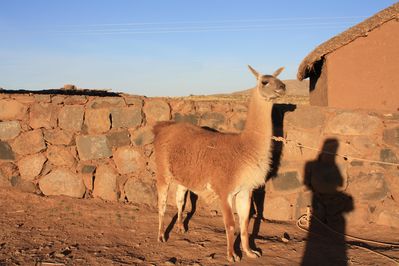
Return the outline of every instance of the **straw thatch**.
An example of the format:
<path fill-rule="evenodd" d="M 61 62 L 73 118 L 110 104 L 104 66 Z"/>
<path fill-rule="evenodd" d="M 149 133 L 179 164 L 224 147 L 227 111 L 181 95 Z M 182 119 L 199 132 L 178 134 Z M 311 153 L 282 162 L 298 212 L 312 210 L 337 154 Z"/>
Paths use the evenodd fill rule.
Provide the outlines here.
<path fill-rule="evenodd" d="M 359 37 L 366 36 L 369 32 L 383 24 L 393 19 L 399 19 L 399 1 L 391 6 L 381 11 L 373 16 L 354 26 L 334 37 L 320 45 L 304 58 L 300 65 L 298 69 L 297 78 L 300 80 L 307 78 L 314 67 L 315 63 L 321 60 L 326 54 L 330 53 L 343 46 L 353 41 Z"/>

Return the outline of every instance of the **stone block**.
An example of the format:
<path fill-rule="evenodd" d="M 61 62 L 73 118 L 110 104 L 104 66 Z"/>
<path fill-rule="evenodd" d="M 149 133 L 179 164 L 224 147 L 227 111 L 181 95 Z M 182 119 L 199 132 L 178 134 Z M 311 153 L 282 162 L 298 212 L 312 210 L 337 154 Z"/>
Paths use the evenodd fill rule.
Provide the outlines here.
<path fill-rule="evenodd" d="M 106 108 L 111 109 L 117 107 L 125 107 L 126 105 L 124 98 L 120 97 L 97 97 L 95 98 L 87 104 L 87 108 L 98 109 Z"/>
<path fill-rule="evenodd" d="M 369 224 L 371 220 L 371 215 L 370 213 L 368 204 L 364 203 L 355 203 L 355 208 L 350 212 L 346 213 L 344 217 L 347 222 L 347 226 L 361 226 Z"/>
<path fill-rule="evenodd" d="M 108 158 L 112 156 L 112 152 L 109 146 L 106 135 L 98 135 L 94 136 L 88 135 L 86 136 L 76 136 L 76 142 L 79 158 L 84 161 L 88 160 L 92 160 L 104 158 Z"/>
<path fill-rule="evenodd" d="M 47 175 L 43 177 L 39 180 L 39 187 L 41 191 L 42 191 L 44 195 L 64 195 L 72 197 L 82 198 L 86 190 L 83 182 L 81 178 L 77 175 L 73 173 L 66 169 L 60 168 L 51 172 Z"/>
<path fill-rule="evenodd" d="M 84 108 L 83 106 L 75 105 L 67 105 L 60 109 L 60 111 L 58 117 L 58 123 L 60 128 L 66 130 L 72 131 L 73 132 L 80 131 L 82 127 L 83 121 L 84 112 Z"/>
<path fill-rule="evenodd" d="M 25 104 L 30 104 L 35 102 L 35 99 L 33 95 L 29 94 L 14 94 L 12 98 L 20 103 Z"/>
<path fill-rule="evenodd" d="M 376 209 L 375 212 L 377 216 L 376 219 L 376 223 L 380 225 L 389 226 L 395 228 L 399 228 L 399 204 L 398 202 L 391 199 L 386 199 L 379 204 Z"/>
<path fill-rule="evenodd" d="M 91 191 L 93 190 L 94 184 L 94 173 L 96 169 L 96 166 L 92 165 L 83 165 L 82 169 L 81 170 L 81 175 L 86 188 Z"/>
<path fill-rule="evenodd" d="M 9 140 L 13 139 L 19 135 L 21 131 L 21 127 L 19 122 L 17 121 L 3 121 L 5 122 L 0 122 L 0 140 Z"/>
<path fill-rule="evenodd" d="M 292 206 L 288 200 L 286 198 L 282 197 L 277 197 L 273 198 L 266 198 L 264 205 L 264 207 L 263 216 L 267 219 L 271 220 L 284 221 L 288 221 L 292 220 L 292 215 L 293 211 Z"/>
<path fill-rule="evenodd" d="M 317 107 L 298 107 L 292 112 L 287 112 L 285 116 L 285 121 L 291 125 L 295 127 L 300 128 L 310 129 L 324 126 L 326 118 L 325 111 L 325 109 Z"/>
<path fill-rule="evenodd" d="M 383 199 L 389 194 L 389 189 L 385 180 L 383 173 L 377 172 L 371 172 L 365 173 L 360 171 L 358 175 L 354 176 L 350 176 L 350 184 L 347 190 L 353 197 L 363 201 L 378 201 Z M 349 173 L 356 173 L 356 171 L 352 171 Z"/>
<path fill-rule="evenodd" d="M 104 133 L 108 131 L 111 127 L 110 115 L 110 111 L 107 109 L 103 108 L 101 109 L 87 109 L 85 113 L 85 121 L 84 123 L 87 128 L 89 133 L 97 134 L 98 133 Z"/>
<path fill-rule="evenodd" d="M 378 134 L 381 129 L 382 131 L 382 121 L 378 117 L 362 113 L 350 112 L 344 112 L 337 115 L 328 121 L 326 128 L 326 132 L 329 133 L 341 135 L 369 135 Z"/>
<path fill-rule="evenodd" d="M 112 167 L 108 165 L 100 165 L 97 169 L 95 175 L 94 183 L 93 196 L 101 198 L 105 200 L 114 201 L 118 201 L 118 195 L 117 184 L 118 174 L 116 170 Z"/>
<path fill-rule="evenodd" d="M 70 145 L 73 143 L 74 139 L 74 134 L 72 131 L 59 129 L 60 128 L 55 128 L 57 129 L 44 129 L 43 132 L 45 141 L 53 145 Z"/>
<path fill-rule="evenodd" d="M 140 109 L 143 105 L 143 99 L 139 96 L 129 95 L 126 94 L 122 95 L 122 96 L 128 106 L 131 106 L 140 107 Z"/>
<path fill-rule="evenodd" d="M 154 134 L 151 126 L 145 126 L 147 127 L 143 127 L 136 130 L 131 130 L 131 139 L 135 146 L 142 146 L 147 145 L 153 143 L 154 139 Z"/>
<path fill-rule="evenodd" d="M 300 181 L 299 173 L 296 171 L 287 171 L 289 172 L 278 173 L 278 175 L 272 179 L 273 188 L 275 191 L 282 192 L 287 192 L 291 193 L 297 191 L 300 187 L 301 189 L 302 185 Z"/>
<path fill-rule="evenodd" d="M 8 142 L 2 141 L 0 141 L 0 160 L 5 161 L 11 161 L 15 160 L 15 155 L 10 145 Z"/>
<path fill-rule="evenodd" d="M 140 170 L 145 168 L 145 161 L 143 155 L 138 151 L 133 148 L 129 147 L 121 147 L 116 150 L 113 155 L 113 159 L 116 165 L 117 169 L 120 174 L 126 174 L 136 172 Z"/>
<path fill-rule="evenodd" d="M 394 151 L 390 149 L 382 149 L 380 152 L 380 160 L 384 162 L 395 163 L 399 163 L 398 159 Z"/>
<path fill-rule="evenodd" d="M 200 125 L 206 127 L 217 129 L 225 123 L 226 119 L 224 115 L 225 114 L 214 112 L 206 112 L 208 113 L 204 113 L 201 117 L 201 120 Z"/>
<path fill-rule="evenodd" d="M 43 168 L 43 166 L 47 159 L 42 153 L 37 153 L 39 154 L 35 154 L 27 156 L 18 161 L 17 165 L 22 179 L 30 181 L 34 180 L 35 178 L 39 176 Z"/>
<path fill-rule="evenodd" d="M 124 189 L 124 191 L 128 201 L 132 203 L 141 204 L 146 204 L 152 207 L 156 207 L 157 205 L 157 195 L 155 187 L 143 182 L 143 181 L 133 178 L 129 178 L 125 184 Z"/>
<path fill-rule="evenodd" d="M 313 159 L 317 157 L 319 152 L 313 149 L 301 148 L 296 145 L 298 143 L 302 145 L 316 149 L 320 147 L 321 139 L 319 130 L 306 131 L 302 131 L 294 129 L 290 129 L 285 132 L 286 133 L 286 137 L 289 141 L 286 146 L 284 144 L 283 150 L 282 159 L 287 161 L 294 160 L 301 160 L 301 161 Z"/>
<path fill-rule="evenodd" d="M 60 146 L 54 145 L 50 145 L 52 146 L 49 146 L 46 153 L 48 158 L 49 162 L 56 166 L 60 166 L 71 167 L 75 164 L 75 158 L 73 152 L 71 151 L 71 147 Z"/>
<path fill-rule="evenodd" d="M 191 114 L 195 112 L 195 105 L 193 101 L 192 100 L 188 100 L 176 99 L 177 100 L 171 99 L 169 102 L 171 109 L 174 115 L 174 116 L 178 113 L 180 113 L 182 115 L 187 114 Z"/>
<path fill-rule="evenodd" d="M 396 212 L 382 211 L 378 216 L 376 223 L 376 224 L 381 225 L 397 228 L 399 228 L 399 212 Z"/>
<path fill-rule="evenodd" d="M 176 113 L 174 116 L 174 121 L 179 122 L 183 122 L 190 123 L 194 125 L 198 125 L 200 119 L 198 115 L 194 114 L 186 114 Z"/>
<path fill-rule="evenodd" d="M 143 110 L 144 111 L 147 123 L 152 123 L 160 121 L 166 121 L 170 119 L 171 113 L 170 107 L 168 103 L 162 100 L 147 100 L 144 105 Z"/>
<path fill-rule="evenodd" d="M 233 115 L 229 118 L 232 129 L 232 131 L 234 131 L 238 133 L 243 131 L 245 127 L 246 122 L 247 114 L 243 112 L 238 112 L 237 113 L 233 113 Z"/>
<path fill-rule="evenodd" d="M 22 133 L 16 138 L 15 139 L 12 145 L 13 151 L 18 154 L 23 155 L 35 154 L 46 149 L 46 145 L 44 141 L 43 134 L 41 129 L 34 129 L 36 130 L 29 131 Z"/>
<path fill-rule="evenodd" d="M 88 100 L 86 95 L 70 95 L 64 100 L 64 104 L 69 105 L 82 105 L 86 104 Z"/>
<path fill-rule="evenodd" d="M 121 130 L 119 131 L 110 132 L 107 134 L 107 138 L 109 146 L 111 149 L 125 146 L 129 146 L 131 144 L 129 131 L 127 130 Z"/>
<path fill-rule="evenodd" d="M 384 142 L 390 145 L 397 146 L 395 147 L 399 147 L 399 127 L 394 128 L 386 129 L 385 129 L 383 133 L 383 138 Z"/>
<path fill-rule="evenodd" d="M 7 99 L 3 99 L 5 100 L 0 100 L 0 120 L 22 120 L 26 114 L 27 112 L 27 106 L 26 106 L 15 100 Z"/>
<path fill-rule="evenodd" d="M 35 103 L 37 104 L 33 104 L 30 108 L 29 117 L 29 126 L 35 129 L 40 128 L 44 128 L 48 129 L 55 128 L 57 125 L 57 115 L 58 111 L 57 109 L 54 105 L 45 103 Z"/>
<path fill-rule="evenodd" d="M 40 102 L 49 103 L 51 102 L 51 98 L 50 94 L 34 94 L 35 102 Z"/>
<path fill-rule="evenodd" d="M 0 161 L 0 187 L 11 187 L 12 185 L 11 180 L 15 179 L 15 178 L 19 177 L 19 173 L 18 169 L 16 165 L 10 162 L 5 162 L 1 163 Z"/>
<path fill-rule="evenodd" d="M 140 107 L 133 106 L 131 107 L 115 108 L 111 109 L 112 127 L 113 128 L 135 128 L 141 125 L 143 119 L 141 109 Z"/>

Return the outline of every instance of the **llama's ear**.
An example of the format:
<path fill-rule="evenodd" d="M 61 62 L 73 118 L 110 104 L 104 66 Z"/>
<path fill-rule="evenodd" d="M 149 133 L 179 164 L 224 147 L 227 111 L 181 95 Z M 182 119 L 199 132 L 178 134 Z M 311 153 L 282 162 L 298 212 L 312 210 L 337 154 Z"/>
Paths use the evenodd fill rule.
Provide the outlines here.
<path fill-rule="evenodd" d="M 248 67 L 256 78 L 258 79 L 260 75 L 258 72 L 249 65 L 248 66 Z"/>
<path fill-rule="evenodd" d="M 274 77 L 277 77 L 284 69 L 284 67 L 280 67 L 280 68 L 276 70 L 273 74 Z"/>

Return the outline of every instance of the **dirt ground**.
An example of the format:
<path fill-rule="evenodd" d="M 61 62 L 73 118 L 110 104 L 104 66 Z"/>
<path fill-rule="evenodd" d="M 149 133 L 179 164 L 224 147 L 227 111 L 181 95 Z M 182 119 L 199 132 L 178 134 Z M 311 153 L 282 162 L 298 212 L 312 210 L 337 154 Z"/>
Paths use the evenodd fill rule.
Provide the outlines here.
<path fill-rule="evenodd" d="M 148 207 L 129 204 L 105 202 L 98 199 L 76 199 L 65 197 L 47 197 L 19 192 L 13 189 L 0 188 L 0 265 L 198 265 L 228 265 L 226 258 L 226 243 L 222 220 L 219 215 L 212 216 L 200 211 L 195 212 L 188 224 L 189 232 L 180 235 L 171 228 L 169 240 L 165 243 L 157 243 L 157 211 Z M 250 228 L 256 237 L 253 241 L 263 257 L 256 259 L 243 258 L 237 265 L 300 265 L 305 253 L 312 254 L 312 262 L 307 265 L 397 265 L 383 257 L 352 246 L 347 246 L 335 240 L 331 234 L 312 238 L 315 244 L 311 245 L 306 243 L 311 237 L 297 228 L 294 223 L 283 223 L 255 220 L 255 226 L 252 218 Z M 398 243 L 399 237 L 398 230 L 384 227 L 369 226 L 365 228 L 347 228 L 348 233 L 359 236 Z M 377 251 L 399 259 L 399 248 L 370 246 Z M 168 207 L 167 222 L 173 221 L 176 209 Z M 240 242 L 237 238 L 236 249 L 238 250 Z M 288 241 L 281 240 L 284 235 Z"/>

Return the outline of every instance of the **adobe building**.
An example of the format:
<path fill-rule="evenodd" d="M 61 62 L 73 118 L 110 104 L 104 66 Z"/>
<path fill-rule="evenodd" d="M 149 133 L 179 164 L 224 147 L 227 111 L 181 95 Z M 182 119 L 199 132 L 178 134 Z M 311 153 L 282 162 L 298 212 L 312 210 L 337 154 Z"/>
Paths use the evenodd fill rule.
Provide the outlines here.
<path fill-rule="evenodd" d="M 399 111 L 399 2 L 398 2 L 325 42 L 319 46 L 303 59 L 298 70 L 297 77 L 300 81 L 310 77 L 310 103 L 314 105 L 353 109 L 361 108 L 375 110 Z"/>

